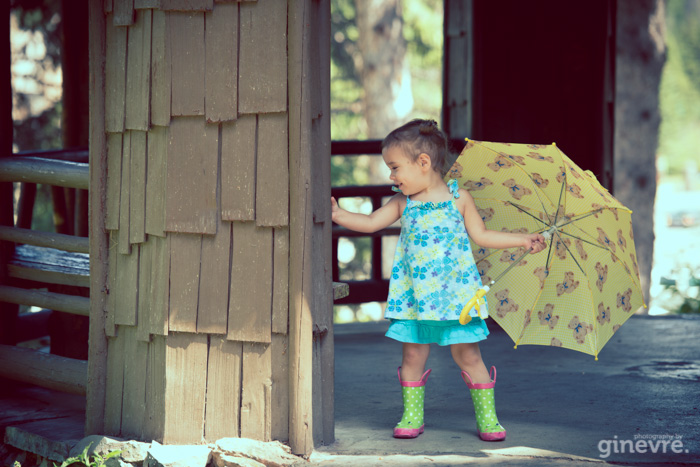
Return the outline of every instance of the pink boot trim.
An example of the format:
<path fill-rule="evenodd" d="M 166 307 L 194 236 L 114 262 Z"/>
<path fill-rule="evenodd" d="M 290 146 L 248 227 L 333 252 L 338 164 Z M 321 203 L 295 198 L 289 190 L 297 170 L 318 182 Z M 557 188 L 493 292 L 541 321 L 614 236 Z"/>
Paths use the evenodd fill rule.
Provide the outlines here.
<path fill-rule="evenodd" d="M 393 436 L 396 438 L 415 438 L 424 432 L 424 425 L 417 429 L 399 428 L 394 428 Z"/>
<path fill-rule="evenodd" d="M 490 378 L 492 382 L 486 383 L 473 383 L 471 378 L 469 374 L 465 371 L 461 372 L 462 377 L 469 389 L 491 389 L 495 387 L 496 379 L 496 370 L 495 366 L 492 366 L 489 373 Z"/>
<path fill-rule="evenodd" d="M 402 387 L 418 387 L 425 386 L 428 377 L 433 369 L 429 369 L 424 373 L 419 381 L 402 381 L 400 371 L 401 367 L 398 367 L 397 371 L 399 380 Z"/>

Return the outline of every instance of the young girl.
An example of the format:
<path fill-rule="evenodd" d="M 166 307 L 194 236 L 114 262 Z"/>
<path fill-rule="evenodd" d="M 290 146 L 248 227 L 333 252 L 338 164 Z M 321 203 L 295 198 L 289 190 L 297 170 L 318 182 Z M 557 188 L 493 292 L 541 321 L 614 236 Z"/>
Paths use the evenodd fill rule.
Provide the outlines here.
<path fill-rule="evenodd" d="M 415 438 L 424 431 L 423 408 L 425 384 L 431 370 L 424 371 L 431 344 L 450 345 L 453 358 L 462 371 L 462 376 L 470 391 L 475 410 L 479 435 L 483 441 L 505 440 L 506 432 L 497 420 L 493 393 L 496 377 L 495 366 L 488 372 L 483 362 L 478 345 L 489 333 L 485 322 L 478 317 L 461 326 L 458 320 L 463 307 L 482 285 L 469 242 L 470 237 L 478 246 L 497 249 L 523 247 L 535 253 L 545 249 L 544 238 L 538 234 L 518 234 L 487 230 L 471 196 L 466 190 L 458 188 L 456 180 L 443 181 L 448 150 L 446 137 L 433 120 L 414 120 L 391 132 L 382 143 L 383 159 L 391 171 L 390 178 L 400 193 L 392 197 L 389 202 L 369 215 L 352 213 L 338 207 L 335 199 L 331 198 L 333 221 L 351 230 L 370 233 L 385 228 L 401 218 L 402 229 L 395 254 L 385 317 L 391 321 L 386 336 L 403 343 L 402 363 L 398 372 L 403 394 L 404 415 L 394 429 L 394 436 L 400 438 Z"/>

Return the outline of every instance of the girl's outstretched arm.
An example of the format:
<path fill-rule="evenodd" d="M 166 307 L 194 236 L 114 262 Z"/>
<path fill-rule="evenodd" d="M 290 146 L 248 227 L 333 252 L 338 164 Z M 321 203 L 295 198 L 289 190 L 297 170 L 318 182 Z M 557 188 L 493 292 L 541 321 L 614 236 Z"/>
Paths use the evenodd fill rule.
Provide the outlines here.
<path fill-rule="evenodd" d="M 339 207 L 335 199 L 331 196 L 332 220 L 338 224 L 351 230 L 366 233 L 372 233 L 387 227 L 395 222 L 400 218 L 401 212 L 400 208 L 402 195 L 398 194 L 391 198 L 389 202 L 368 215 L 364 214 L 350 212 Z"/>
<path fill-rule="evenodd" d="M 545 238 L 540 234 L 527 234 L 504 232 L 487 229 L 472 197 L 467 190 L 459 189 L 460 197 L 458 200 L 458 205 L 462 211 L 465 221 L 465 226 L 470 237 L 480 247 L 502 249 L 508 248 L 521 247 L 528 249 L 532 248 L 532 252 L 535 253 L 542 251 L 546 246 Z"/>

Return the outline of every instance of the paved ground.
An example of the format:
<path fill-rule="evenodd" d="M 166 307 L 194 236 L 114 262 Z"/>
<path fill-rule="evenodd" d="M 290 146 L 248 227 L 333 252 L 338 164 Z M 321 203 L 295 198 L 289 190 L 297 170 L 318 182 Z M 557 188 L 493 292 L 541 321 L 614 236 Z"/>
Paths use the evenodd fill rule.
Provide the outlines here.
<path fill-rule="evenodd" d="M 462 465 L 475 462 L 481 465 L 570 465 L 604 461 L 620 465 L 700 465 L 700 317 L 632 317 L 601 351 L 597 363 L 591 356 L 565 349 L 536 346 L 521 346 L 514 350 L 511 339 L 494 323 L 490 321 L 491 335 L 481 347 L 487 366 L 496 365 L 498 372 L 496 396 L 499 419 L 508 431 L 507 440 L 496 443 L 484 443 L 476 435 L 472 405 L 466 388 L 447 348 L 433 347 L 428 366 L 433 369 L 426 390 L 426 432 L 415 440 L 392 439 L 392 428 L 402 412 L 400 390 L 395 370 L 400 362 L 400 344 L 382 336 L 385 323 L 341 325 L 335 326 L 336 378 L 335 396 L 336 418 L 336 444 L 319 449 L 311 458 L 320 464 L 337 466 L 374 465 Z"/>

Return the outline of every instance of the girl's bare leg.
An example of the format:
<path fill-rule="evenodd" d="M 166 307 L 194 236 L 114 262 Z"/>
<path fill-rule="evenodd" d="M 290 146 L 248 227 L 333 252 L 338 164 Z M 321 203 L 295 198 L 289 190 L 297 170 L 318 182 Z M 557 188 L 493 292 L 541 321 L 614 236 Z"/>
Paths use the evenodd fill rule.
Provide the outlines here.
<path fill-rule="evenodd" d="M 424 373 L 427 360 L 430 350 L 429 344 L 425 344 L 403 343 L 403 353 L 401 369 L 401 377 L 403 381 L 419 381 Z"/>
<path fill-rule="evenodd" d="M 489 383 L 491 380 L 487 369 L 482 359 L 479 347 L 477 343 L 466 343 L 462 344 L 455 344 L 451 345 L 451 352 L 454 360 L 460 368 L 468 373 L 474 383 Z"/>

